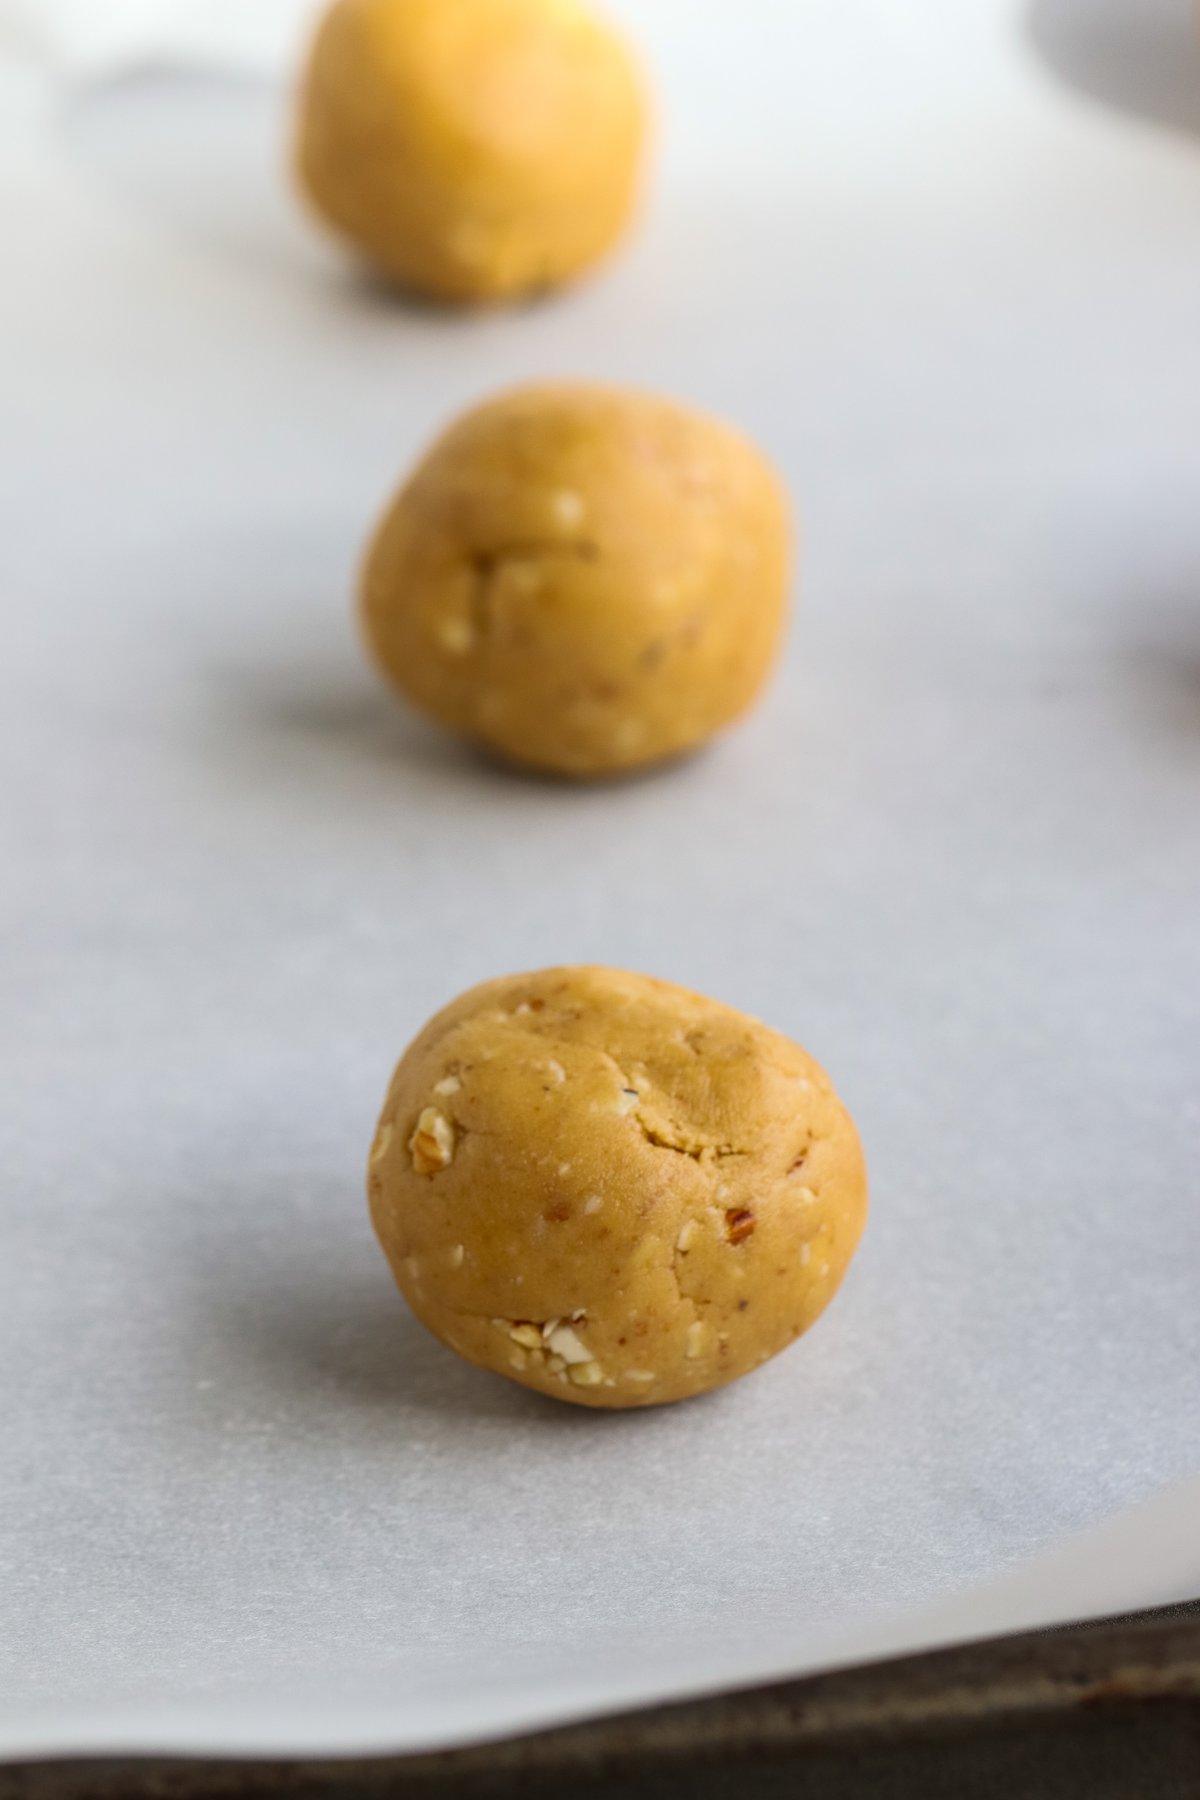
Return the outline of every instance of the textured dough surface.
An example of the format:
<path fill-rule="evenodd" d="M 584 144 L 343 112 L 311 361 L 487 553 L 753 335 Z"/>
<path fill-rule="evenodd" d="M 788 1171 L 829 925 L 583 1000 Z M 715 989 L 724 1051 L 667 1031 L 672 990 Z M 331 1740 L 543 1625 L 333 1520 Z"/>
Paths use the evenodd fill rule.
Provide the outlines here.
<path fill-rule="evenodd" d="M 423 1324 L 468 1360 L 550 1395 L 589 1406 L 620 1408 L 680 1400 L 741 1377 L 792 1343 L 822 1312 L 840 1283 L 866 1223 L 866 1173 L 856 1129 L 820 1067 L 798 1045 L 743 1014 L 663 981 L 593 966 L 496 979 L 465 994 L 431 1020 L 401 1059 L 387 1096 L 369 1161 L 368 1188 L 373 1223 L 402 1292 Z"/>
<path fill-rule="evenodd" d="M 775 472 L 751 442 L 725 424 L 655 396 L 597 384 L 535 384 L 502 395 L 466 414 L 437 441 L 388 509 L 368 550 L 360 606 L 367 641 L 382 669 L 410 700 L 446 725 L 521 763 L 580 778 L 614 773 L 692 750 L 747 709 L 766 679 L 781 638 L 790 575 L 791 531 L 787 501 Z"/>
<path fill-rule="evenodd" d="M 385 272 L 404 285 L 452 301 L 501 299 L 563 282 L 602 257 L 624 230 L 635 204 L 648 126 L 648 110 L 639 73 L 621 37 L 580 0 L 335 0 L 315 38 L 299 105 L 298 170 L 301 184 L 320 213 Z"/>

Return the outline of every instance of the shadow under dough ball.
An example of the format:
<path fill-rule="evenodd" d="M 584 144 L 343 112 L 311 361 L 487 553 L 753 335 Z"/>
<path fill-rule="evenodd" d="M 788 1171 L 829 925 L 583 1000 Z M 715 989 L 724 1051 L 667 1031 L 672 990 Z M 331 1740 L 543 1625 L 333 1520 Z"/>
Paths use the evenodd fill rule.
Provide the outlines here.
<path fill-rule="evenodd" d="M 740 1378 L 791 1344 L 814 1322 L 835 1294 L 862 1234 L 867 1208 L 866 1170 L 854 1124 L 819 1066 L 798 1045 L 737 1011 L 662 981 L 594 966 L 497 979 L 467 992 L 427 1024 L 395 1069 L 371 1153 L 367 1186 L 373 1223 L 401 1290 L 421 1322 L 468 1361 L 551 1396 L 596 1408 L 630 1408 L 682 1400 Z"/>
<path fill-rule="evenodd" d="M 640 73 L 623 39 L 580 0 L 336 0 L 318 29 L 299 99 L 298 168 L 301 185 L 323 217 L 396 282 L 436 297 L 461 301 L 499 300 L 565 282 L 602 257 L 623 233 L 636 203 L 648 134 L 648 105 Z"/>
<path fill-rule="evenodd" d="M 605 776 L 678 755 L 699 745 L 750 707 L 766 678 L 779 646 L 790 582 L 791 532 L 787 500 L 771 466 L 747 439 L 722 423 L 658 397 L 598 385 L 548 384 L 517 389 L 471 411 L 438 440 L 385 513 L 367 556 L 361 587 L 362 618 L 369 647 L 386 674 L 412 702 L 447 726 L 518 763 L 573 777 Z"/>

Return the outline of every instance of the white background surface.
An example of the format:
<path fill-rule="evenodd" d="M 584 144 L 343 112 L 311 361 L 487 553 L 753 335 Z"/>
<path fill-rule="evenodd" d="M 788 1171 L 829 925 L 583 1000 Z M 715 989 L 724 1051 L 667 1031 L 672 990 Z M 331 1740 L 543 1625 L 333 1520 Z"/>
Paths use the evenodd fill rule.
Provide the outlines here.
<path fill-rule="evenodd" d="M 663 171 L 641 237 L 599 282 L 532 310 L 466 319 L 403 306 L 358 280 L 307 227 L 282 183 L 283 101 L 269 87 L 144 74 L 65 89 L 28 76 L 1 141 L 0 787 L 0 1223 L 0 1751 L 121 1745 L 319 1749 L 428 1743 L 944 1637 L 1200 1593 L 1194 1486 L 1082 1550 L 1070 1538 L 1200 1471 L 1197 893 L 1200 888 L 1200 59 L 1183 6 L 813 0 L 706 9 L 654 0 L 634 13 L 664 95 Z M 428 1013 L 471 980 L 564 959 L 653 970 L 765 1016 L 824 1060 L 861 1123 L 873 1174 L 874 1218 L 845 1291 L 817 1332 L 750 1382 L 692 1407 L 619 1419 L 567 1412 L 461 1366 L 408 1319 L 370 1237 L 361 1190 L 366 1145 L 392 1061 Z M 502 382 L 547 372 L 640 381 L 725 412 L 758 435 L 787 473 L 807 528 L 800 610 L 785 666 L 761 714 L 708 756 L 641 783 L 576 791 L 497 773 L 400 711 L 360 664 L 346 599 L 363 534 L 392 484 L 446 415 Z M 975 1593 L 1038 1553 L 1037 1573 Z"/>

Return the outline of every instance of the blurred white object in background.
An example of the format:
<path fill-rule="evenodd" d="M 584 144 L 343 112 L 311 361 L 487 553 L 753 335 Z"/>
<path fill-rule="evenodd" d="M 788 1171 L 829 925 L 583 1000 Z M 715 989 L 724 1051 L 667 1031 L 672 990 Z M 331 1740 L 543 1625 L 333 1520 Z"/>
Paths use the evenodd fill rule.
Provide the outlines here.
<path fill-rule="evenodd" d="M 294 59 L 296 45 L 319 7 L 316 0 L 0 0 L 0 57 L 37 62 L 59 78 L 73 80 L 102 78 L 132 65 L 184 62 L 250 73 L 275 73 Z"/>

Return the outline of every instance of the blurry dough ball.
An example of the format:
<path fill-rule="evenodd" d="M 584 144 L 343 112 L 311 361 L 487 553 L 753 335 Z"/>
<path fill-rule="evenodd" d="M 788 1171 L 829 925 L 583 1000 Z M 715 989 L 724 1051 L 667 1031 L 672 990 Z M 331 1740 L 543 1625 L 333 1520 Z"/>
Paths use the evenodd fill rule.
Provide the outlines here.
<path fill-rule="evenodd" d="M 697 746 L 745 711 L 762 687 L 779 645 L 789 583 L 790 529 L 787 501 L 772 468 L 749 441 L 728 426 L 661 398 L 597 385 L 545 384 L 512 391 L 468 413 L 437 441 L 389 507 L 369 549 L 361 587 L 367 643 L 384 671 L 411 701 L 446 725 L 515 761 L 570 776 L 600 776 L 668 758 Z"/>
<path fill-rule="evenodd" d="M 497 299 L 564 282 L 604 255 L 625 228 L 634 205 L 648 126 L 647 105 L 637 68 L 623 40 L 581 0 L 335 0 L 318 31 L 300 98 L 299 169 L 302 183 L 319 211 L 387 274 L 409 287 L 454 300 Z"/>
<path fill-rule="evenodd" d="M 590 1406 L 620 1408 L 680 1400 L 737 1379 L 787 1347 L 815 1321 L 838 1288 L 864 1228 L 867 1200 L 864 1162 L 853 1123 L 818 1065 L 794 1043 L 743 1014 L 662 981 L 592 966 L 494 980 L 463 995 L 428 1024 L 404 1055 L 394 1075 L 370 1156 L 369 1198 L 374 1226 L 405 1298 L 425 1326 L 469 1361 L 552 1396 Z"/>

